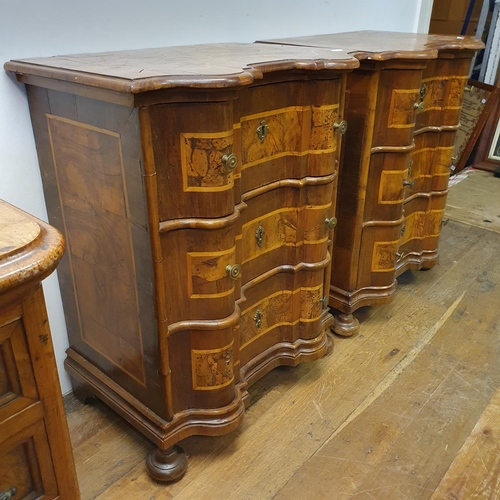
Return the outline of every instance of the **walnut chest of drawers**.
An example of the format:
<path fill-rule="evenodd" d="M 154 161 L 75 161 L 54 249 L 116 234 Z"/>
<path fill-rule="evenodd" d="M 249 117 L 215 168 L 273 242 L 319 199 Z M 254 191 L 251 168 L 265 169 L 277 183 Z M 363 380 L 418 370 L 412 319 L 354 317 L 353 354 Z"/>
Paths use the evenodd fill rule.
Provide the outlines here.
<path fill-rule="evenodd" d="M 270 42 L 325 48 L 342 48 L 360 60 L 360 67 L 348 75 L 345 117 L 350 127 L 344 139 L 343 155 L 339 179 L 338 216 L 329 299 L 329 305 L 342 312 L 336 317 L 334 331 L 341 335 L 353 335 L 360 325 L 351 312 L 362 306 L 384 303 L 391 299 L 396 287 L 396 277 L 407 269 L 430 268 L 438 262 L 438 243 L 441 222 L 445 207 L 452 152 L 464 87 L 466 83 L 471 59 L 475 51 L 483 47 L 482 42 L 472 37 L 445 36 L 405 33 L 363 31 L 274 40 Z"/>
<path fill-rule="evenodd" d="M 345 130 L 342 114 L 346 74 L 360 63 L 342 51 L 250 44 L 223 44 L 15 61 L 5 64 L 26 84 L 50 220 L 66 237 L 69 250 L 58 271 L 70 339 L 66 366 L 75 381 L 75 393 L 98 395 L 159 446 L 147 460 L 148 470 L 157 479 L 170 480 L 181 476 L 187 463 L 176 443 L 191 434 L 219 435 L 235 429 L 243 415 L 248 386 L 275 366 L 317 359 L 332 347 L 327 332 L 334 319 L 327 308 L 341 133 Z"/>
<path fill-rule="evenodd" d="M 41 281 L 54 270 L 64 251 L 64 243 L 60 233 L 50 226 L 0 200 L 0 499 L 44 499 L 79 500 L 79 494 L 70 441 L 63 406 Z"/>

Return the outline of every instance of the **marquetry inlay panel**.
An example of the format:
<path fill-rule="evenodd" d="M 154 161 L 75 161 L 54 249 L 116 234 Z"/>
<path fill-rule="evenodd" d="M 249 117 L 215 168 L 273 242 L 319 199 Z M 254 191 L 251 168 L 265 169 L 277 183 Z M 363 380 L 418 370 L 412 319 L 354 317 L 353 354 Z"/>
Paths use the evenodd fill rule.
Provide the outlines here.
<path fill-rule="evenodd" d="M 388 126 L 390 128 L 410 128 L 414 127 L 415 121 L 415 113 L 414 104 L 419 102 L 419 89 L 393 89 L 392 92 L 389 111 Z"/>
<path fill-rule="evenodd" d="M 63 211 L 63 221 L 68 242 L 68 250 L 71 272 L 73 276 L 80 330 L 82 340 L 138 382 L 144 383 L 144 373 L 138 301 L 135 282 L 134 258 L 120 134 L 71 120 L 48 115 L 48 126 L 54 165 L 59 182 L 59 196 Z"/>
<path fill-rule="evenodd" d="M 222 156 L 231 154 L 232 150 L 233 138 L 232 131 L 210 134 L 194 134 L 180 133 L 181 149 L 181 164 L 183 176 L 183 185 L 185 191 L 196 191 L 200 192 L 207 191 L 232 189 L 233 183 L 233 175 L 232 170 L 228 172 L 222 160 Z"/>
<path fill-rule="evenodd" d="M 233 356 L 233 342 L 231 344 L 223 348 L 208 350 L 202 350 L 192 349 L 192 356 L 193 390 L 215 390 L 226 386 L 232 383 L 234 379 Z"/>

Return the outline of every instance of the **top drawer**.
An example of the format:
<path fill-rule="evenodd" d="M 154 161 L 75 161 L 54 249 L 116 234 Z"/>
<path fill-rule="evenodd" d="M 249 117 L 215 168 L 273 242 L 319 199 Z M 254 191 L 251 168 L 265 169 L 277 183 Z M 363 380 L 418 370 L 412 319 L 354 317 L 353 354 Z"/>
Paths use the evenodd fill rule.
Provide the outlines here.
<path fill-rule="evenodd" d="M 160 220 L 174 219 L 184 217 L 221 217 L 231 214 L 235 208 L 234 182 L 237 165 L 234 154 L 233 121 L 233 107 L 231 101 L 215 103 L 162 104 L 150 107 L 151 139 L 157 178 L 159 215 Z"/>
<path fill-rule="evenodd" d="M 342 105 L 340 101 L 341 85 L 341 75 L 334 79 L 309 81 L 282 82 L 245 89 L 235 103 L 235 113 L 239 117 L 235 126 L 235 143 L 242 149 L 237 153 L 241 160 L 241 174 L 242 192 L 247 192 L 258 187 L 285 179 L 299 179 L 309 176 L 326 176 L 337 170 L 337 154 L 339 141 L 342 131 Z"/>
<path fill-rule="evenodd" d="M 470 58 L 461 58 L 459 59 L 441 59 L 430 61 L 424 72 L 422 84 L 422 90 L 424 106 L 424 110 L 418 114 L 416 126 L 416 130 L 426 127 L 457 126 L 459 122 L 459 117 L 462 101 L 464 89 L 467 81 L 467 76 L 470 63 Z"/>
<path fill-rule="evenodd" d="M 381 70 L 378 88 L 376 113 L 372 146 L 377 147 L 389 146 L 394 147 L 411 145 L 416 117 L 419 111 L 420 97 L 420 83 L 422 75 L 422 69 L 411 69 L 407 70 L 395 69 Z"/>

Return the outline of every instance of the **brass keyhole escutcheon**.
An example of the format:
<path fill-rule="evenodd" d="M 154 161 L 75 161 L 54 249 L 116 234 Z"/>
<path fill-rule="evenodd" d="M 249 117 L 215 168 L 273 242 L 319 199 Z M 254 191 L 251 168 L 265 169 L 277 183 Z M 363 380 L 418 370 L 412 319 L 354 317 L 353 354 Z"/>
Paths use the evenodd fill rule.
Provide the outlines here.
<path fill-rule="evenodd" d="M 225 269 L 228 274 L 233 280 L 237 279 L 240 275 L 241 273 L 241 269 L 240 265 L 236 264 L 232 265 L 227 265 Z"/>
<path fill-rule="evenodd" d="M 262 144 L 264 140 L 268 134 L 269 130 L 269 126 L 266 124 L 265 120 L 262 120 L 257 128 L 256 132 L 259 139 Z"/>
<path fill-rule="evenodd" d="M 231 362 L 231 353 L 227 353 L 225 356 L 225 361 L 226 365 L 229 365 Z"/>
<path fill-rule="evenodd" d="M 227 173 L 231 172 L 237 167 L 238 163 L 238 159 L 236 153 L 232 153 L 228 155 L 223 155 L 221 159 L 225 166 Z"/>
<path fill-rule="evenodd" d="M 424 101 L 425 97 L 427 93 L 427 88 L 426 84 L 423 84 L 420 89 L 420 97 L 421 101 Z"/>
<path fill-rule="evenodd" d="M 262 312 L 258 309 L 257 309 L 254 315 L 254 322 L 256 327 L 259 328 L 261 327 L 262 321 L 262 316 L 263 316 Z"/>
<path fill-rule="evenodd" d="M 259 225 L 256 231 L 255 235 L 256 241 L 258 246 L 261 247 L 263 242 L 264 229 L 263 227 Z"/>
<path fill-rule="evenodd" d="M 345 133 L 347 130 L 347 122 L 344 120 L 343 119 L 340 123 L 336 122 L 333 124 L 333 128 L 336 130 L 338 130 L 341 135 L 345 134 Z"/>
<path fill-rule="evenodd" d="M 325 223 L 328 228 L 328 229 L 332 229 L 336 226 L 337 222 L 337 218 L 336 217 L 333 217 L 325 219 Z"/>

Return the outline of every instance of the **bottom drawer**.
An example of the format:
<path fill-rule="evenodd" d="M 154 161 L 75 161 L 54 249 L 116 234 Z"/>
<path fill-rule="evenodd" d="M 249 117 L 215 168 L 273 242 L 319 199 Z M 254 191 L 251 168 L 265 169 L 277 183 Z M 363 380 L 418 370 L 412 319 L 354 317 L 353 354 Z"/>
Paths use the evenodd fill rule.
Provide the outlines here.
<path fill-rule="evenodd" d="M 258 363 L 257 359 L 280 357 L 279 351 L 294 353 L 298 357 L 306 345 L 310 353 L 324 348 L 326 334 L 323 324 L 326 312 L 325 285 L 324 281 L 327 264 L 323 267 L 313 271 L 300 271 L 295 274 L 282 272 L 242 289 L 242 297 L 239 303 L 241 310 L 241 316 L 239 329 L 240 357 L 243 373 L 246 369 L 245 365 Z"/>
<path fill-rule="evenodd" d="M 363 228 L 361 243 L 359 265 L 358 270 L 357 289 L 369 287 L 381 287 L 385 290 L 386 287 L 390 287 L 395 282 L 396 257 L 401 229 L 401 225 L 400 221 L 393 221 L 390 226 L 372 226 Z"/>
<path fill-rule="evenodd" d="M 52 466 L 52 461 L 46 433 L 43 421 L 38 421 L 4 440 L 0 444 L 0 496 L 14 488 L 16 492 L 14 500 L 42 499 L 46 500 L 59 498 L 58 490 Z"/>
<path fill-rule="evenodd" d="M 446 203 L 447 191 L 433 192 L 428 196 L 416 197 L 404 205 L 405 218 L 398 253 L 397 271 L 398 275 L 408 269 L 417 269 L 431 267 L 437 263 L 438 255 L 438 242 L 440 234 L 441 223 L 444 213 Z"/>

